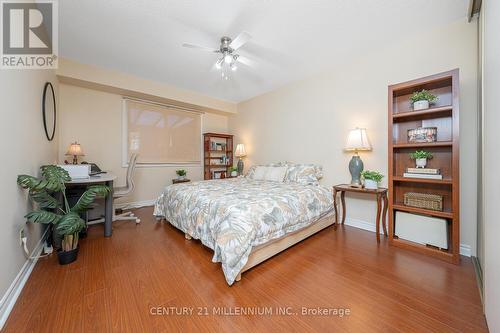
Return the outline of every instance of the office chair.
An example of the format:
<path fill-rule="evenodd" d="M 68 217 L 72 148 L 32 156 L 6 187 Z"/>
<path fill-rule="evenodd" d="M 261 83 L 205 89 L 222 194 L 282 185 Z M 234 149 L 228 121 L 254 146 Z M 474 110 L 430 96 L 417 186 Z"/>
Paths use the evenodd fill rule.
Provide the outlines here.
<path fill-rule="evenodd" d="M 126 185 L 123 187 L 115 187 L 114 189 L 113 198 L 116 199 L 124 197 L 132 193 L 134 189 L 135 185 L 134 184 L 133 177 L 136 165 L 138 154 L 133 153 L 130 158 L 128 165 L 126 179 Z M 127 212 L 113 216 L 113 221 L 124 220 L 128 220 L 135 221 L 137 224 L 141 222 L 139 218 L 135 216 L 132 212 Z M 115 212 L 116 208 L 112 211 Z"/>

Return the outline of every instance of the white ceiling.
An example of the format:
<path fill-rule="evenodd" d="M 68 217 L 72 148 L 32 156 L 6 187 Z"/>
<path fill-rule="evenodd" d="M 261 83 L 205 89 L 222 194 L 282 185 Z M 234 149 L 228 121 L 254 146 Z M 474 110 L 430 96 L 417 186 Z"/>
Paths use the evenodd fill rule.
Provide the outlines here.
<path fill-rule="evenodd" d="M 61 0 L 59 4 L 60 18 L 60 52 L 62 56 L 84 63 L 117 70 L 145 78 L 166 83 L 228 101 L 239 102 L 272 90 L 289 82 L 341 64 L 361 53 L 393 41 L 401 40 L 413 34 L 466 16 L 468 0 L 245 0 Z M 213 67 L 218 55 L 182 47 L 183 41 L 218 48 L 220 36 L 226 35 L 233 38 L 242 31 L 248 31 L 254 38 L 240 49 L 239 53 L 255 61 L 256 65 L 251 68 L 241 65 L 230 81 L 224 81 Z"/>

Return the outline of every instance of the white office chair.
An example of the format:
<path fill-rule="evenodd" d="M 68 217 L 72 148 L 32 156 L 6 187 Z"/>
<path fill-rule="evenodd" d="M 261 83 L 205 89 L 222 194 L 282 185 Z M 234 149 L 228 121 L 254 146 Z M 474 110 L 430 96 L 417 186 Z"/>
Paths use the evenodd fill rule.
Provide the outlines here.
<path fill-rule="evenodd" d="M 131 156 L 128 165 L 126 179 L 126 185 L 123 187 L 115 187 L 113 197 L 115 199 L 127 196 L 133 191 L 135 186 L 133 181 L 133 177 L 136 165 L 138 154 L 133 153 Z M 124 220 L 128 220 L 135 221 L 137 225 L 142 221 L 131 212 L 126 212 L 121 214 L 115 215 L 113 217 L 113 221 Z M 114 212 L 117 210 L 115 209 L 112 211 Z"/>

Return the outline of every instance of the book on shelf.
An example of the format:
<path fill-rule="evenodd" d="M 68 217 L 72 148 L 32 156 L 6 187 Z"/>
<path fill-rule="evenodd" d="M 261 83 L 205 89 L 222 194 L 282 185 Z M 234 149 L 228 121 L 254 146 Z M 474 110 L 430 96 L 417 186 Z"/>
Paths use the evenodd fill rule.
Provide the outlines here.
<path fill-rule="evenodd" d="M 407 168 L 406 172 L 408 173 L 417 174 L 429 174 L 436 175 L 440 174 L 440 169 L 426 168 Z"/>
<path fill-rule="evenodd" d="M 403 174 L 403 177 L 408 178 L 412 178 L 429 179 L 435 179 L 442 180 L 443 178 L 441 174 L 435 174 L 409 173 L 407 172 Z"/>

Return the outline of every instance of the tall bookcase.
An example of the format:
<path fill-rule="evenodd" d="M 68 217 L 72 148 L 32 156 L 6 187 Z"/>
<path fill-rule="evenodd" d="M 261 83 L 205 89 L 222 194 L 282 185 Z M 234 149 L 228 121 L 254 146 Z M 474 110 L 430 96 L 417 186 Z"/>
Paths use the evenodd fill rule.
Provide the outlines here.
<path fill-rule="evenodd" d="M 402 83 L 389 86 L 388 94 L 389 180 L 389 240 L 392 245 L 412 250 L 453 263 L 458 264 L 460 259 L 459 251 L 460 243 L 459 232 L 460 228 L 459 213 L 459 69 L 450 71 Z M 448 250 L 444 250 L 398 238 L 395 234 L 395 216 L 398 211 L 447 219 Z M 425 150 L 433 153 L 433 158 L 428 161 L 428 167 L 440 169 L 443 179 L 420 179 L 403 177 L 406 168 L 414 167 L 414 163 L 408 155 L 416 150 Z M 443 197 L 443 211 L 436 211 L 404 205 L 404 195 L 408 192 L 414 192 L 439 195 Z M 423 89 L 427 90 L 438 97 L 436 103 L 426 110 L 413 111 L 409 101 L 411 94 Z M 420 127 L 437 127 L 437 141 L 426 143 L 409 143 L 407 137 L 408 130 Z"/>
<path fill-rule="evenodd" d="M 230 169 L 233 165 L 233 135 L 214 133 L 204 133 L 204 179 L 207 180 L 217 178 L 230 178 Z"/>

